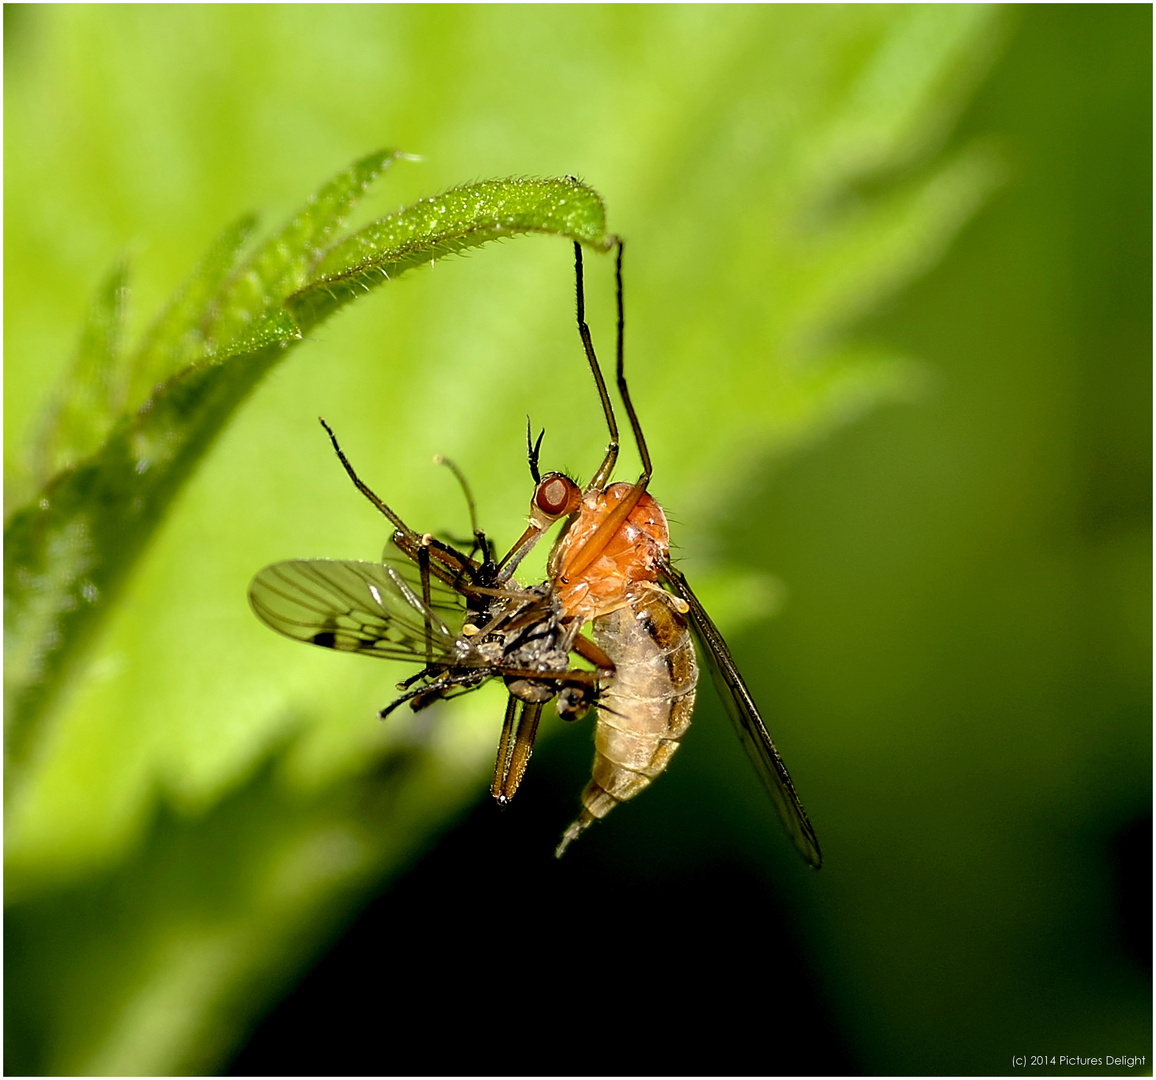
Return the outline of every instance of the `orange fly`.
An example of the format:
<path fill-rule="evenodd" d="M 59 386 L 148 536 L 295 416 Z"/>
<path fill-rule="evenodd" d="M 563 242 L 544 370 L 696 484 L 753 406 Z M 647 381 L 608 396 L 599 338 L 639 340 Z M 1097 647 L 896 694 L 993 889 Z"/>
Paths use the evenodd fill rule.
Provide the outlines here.
<path fill-rule="evenodd" d="M 582 795 L 583 810 L 563 835 L 557 856 L 590 824 L 642 790 L 665 769 L 691 719 L 697 675 L 692 633 L 740 737 L 798 850 L 814 868 L 822 865 L 819 844 L 786 768 L 722 636 L 680 571 L 670 562 L 668 525 L 658 502 L 647 492 L 653 466 L 624 375 L 622 245 L 618 242 L 616 264 L 617 309 L 616 384 L 642 461 L 642 473 L 634 483 L 609 483 L 617 460 L 620 439 L 613 408 L 585 319 L 581 246 L 575 244 L 577 325 L 611 438 L 603 460 L 583 490 L 563 474 L 538 475 L 536 453 L 531 451 L 531 468 L 537 482 L 531 513 L 546 521 L 565 518 L 565 526 L 548 559 L 548 576 L 567 622 L 590 623 L 593 641 L 614 665 L 614 678 L 596 700 L 595 758 L 591 780 Z"/>

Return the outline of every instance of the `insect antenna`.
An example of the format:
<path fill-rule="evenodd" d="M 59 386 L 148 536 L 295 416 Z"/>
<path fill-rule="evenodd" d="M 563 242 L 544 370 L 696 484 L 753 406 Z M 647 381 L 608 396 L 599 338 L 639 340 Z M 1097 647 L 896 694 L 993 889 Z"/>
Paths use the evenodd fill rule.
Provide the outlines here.
<path fill-rule="evenodd" d="M 552 519 L 536 520 L 532 518 L 527 529 L 497 565 L 498 574 L 497 581 L 503 583 L 509 579 L 520 562 L 539 540 L 544 530 L 549 527 Z M 544 427 L 535 441 L 533 440 L 531 421 L 527 415 L 527 454 L 530 471 L 536 486 L 541 484 L 542 480 L 539 465 L 540 450 L 544 434 Z"/>
<path fill-rule="evenodd" d="M 467 503 L 471 529 L 474 538 L 470 556 L 476 551 L 480 553 L 483 562 L 492 562 L 493 552 L 492 545 L 482 529 L 478 525 L 476 511 L 476 505 L 469 485 L 464 475 L 455 462 L 441 454 L 436 454 L 433 458 L 434 463 L 448 468 L 459 482 Z"/>
<path fill-rule="evenodd" d="M 536 441 L 532 441 L 532 430 L 530 416 L 527 414 L 527 448 L 529 468 L 535 484 L 540 483 L 541 479 L 539 464 L 539 459 L 541 444 L 544 437 L 544 427 L 541 431 Z"/>

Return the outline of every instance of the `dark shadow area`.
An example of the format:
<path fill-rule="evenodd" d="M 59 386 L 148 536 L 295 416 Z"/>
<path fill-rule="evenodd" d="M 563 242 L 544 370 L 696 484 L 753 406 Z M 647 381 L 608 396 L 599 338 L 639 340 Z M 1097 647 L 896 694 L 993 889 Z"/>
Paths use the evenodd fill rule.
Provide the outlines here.
<path fill-rule="evenodd" d="M 580 738 L 548 741 L 535 756 L 531 779 L 507 812 L 486 801 L 446 836 L 427 858 L 363 911 L 339 942 L 257 1029 L 231 1067 L 230 1074 L 596 1075 L 847 1074 L 857 1070 L 796 941 L 782 899 L 722 850 L 716 861 L 695 864 L 640 849 L 632 859 L 609 821 L 582 838 L 562 861 L 551 856 L 561 830 L 576 811 L 576 764 L 589 756 L 588 742 Z M 616 811 L 627 834 L 629 807 Z"/>
<path fill-rule="evenodd" d="M 1113 837 L 1109 850 L 1112 863 L 1118 917 L 1122 941 L 1126 954 L 1151 977 L 1153 956 L 1153 849 L 1152 818 L 1150 814 L 1130 822 Z"/>

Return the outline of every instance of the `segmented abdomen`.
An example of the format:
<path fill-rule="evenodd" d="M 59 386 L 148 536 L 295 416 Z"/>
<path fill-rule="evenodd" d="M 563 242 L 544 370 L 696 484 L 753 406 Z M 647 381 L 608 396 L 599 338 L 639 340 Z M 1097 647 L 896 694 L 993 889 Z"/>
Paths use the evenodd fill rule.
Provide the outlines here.
<path fill-rule="evenodd" d="M 628 604 L 592 621 L 592 638 L 617 666 L 613 681 L 599 699 L 595 735 L 596 751 L 591 780 L 582 795 L 583 811 L 567 829 L 556 851 L 557 856 L 595 820 L 604 817 L 613 807 L 637 794 L 665 769 L 691 722 L 698 670 L 687 621 L 675 606 L 675 599 L 655 586 L 637 588 L 627 596 Z"/>

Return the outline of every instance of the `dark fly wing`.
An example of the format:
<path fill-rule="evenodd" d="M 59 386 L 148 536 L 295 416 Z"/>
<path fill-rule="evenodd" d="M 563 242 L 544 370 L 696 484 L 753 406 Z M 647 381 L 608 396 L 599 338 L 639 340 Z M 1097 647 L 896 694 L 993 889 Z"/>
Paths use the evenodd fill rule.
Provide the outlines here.
<path fill-rule="evenodd" d="M 818 869 L 822 861 L 818 841 L 784 764 L 721 634 L 691 589 L 682 573 L 667 562 L 662 574 L 675 594 L 687 603 L 691 622 L 702 653 L 707 661 L 715 685 L 734 724 L 740 740 L 764 781 L 783 823 L 799 851 L 812 866 Z"/>
<path fill-rule="evenodd" d="M 456 628 L 446 625 L 440 612 L 425 607 L 411 585 L 390 575 L 391 568 L 397 574 L 399 566 L 339 560 L 293 560 L 270 565 L 254 576 L 248 592 L 253 611 L 269 627 L 290 638 L 327 648 L 425 664 L 429 661 L 461 664 L 454 647 Z"/>

